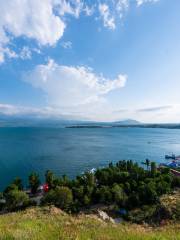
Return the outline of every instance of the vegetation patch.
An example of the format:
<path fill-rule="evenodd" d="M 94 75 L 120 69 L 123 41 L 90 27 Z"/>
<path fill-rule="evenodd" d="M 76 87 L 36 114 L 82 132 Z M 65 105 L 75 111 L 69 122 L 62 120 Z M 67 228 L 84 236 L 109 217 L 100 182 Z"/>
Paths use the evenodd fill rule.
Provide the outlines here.
<path fill-rule="evenodd" d="M 94 216 L 82 214 L 77 216 L 73 216 L 60 211 L 54 207 L 34 207 L 24 211 L 20 211 L 15 213 L 11 213 L 0 216 L 0 240 L 42 240 L 47 239 L 52 240 L 56 240 L 60 239 L 65 240 L 69 239 L 74 240 L 78 239 L 81 240 L 120 240 L 157 240 L 161 239 L 164 240 L 180 240 L 180 226 L 178 223 L 174 224 L 169 224 L 165 226 L 161 227 L 150 227 L 146 225 L 139 225 L 127 223 L 119 224 L 106 223 L 100 220 Z"/>
<path fill-rule="evenodd" d="M 171 220 L 179 221 L 179 197 L 180 178 L 172 174 L 168 168 L 163 168 L 157 169 L 156 164 L 147 160 L 143 164 L 147 165 L 144 169 L 136 163 L 131 161 L 120 161 L 115 164 L 110 163 L 107 167 L 96 170 L 92 172 L 86 172 L 72 180 L 66 176 L 58 177 L 52 172 L 48 170 L 45 174 L 45 184 L 40 189 L 40 180 L 37 173 L 31 173 L 29 177 L 29 191 L 24 192 L 21 179 L 17 178 L 1 193 L 0 200 L 2 213 L 13 211 L 21 210 L 34 205 L 48 206 L 53 205 L 66 212 L 72 214 L 78 214 L 79 212 L 90 213 L 97 213 L 99 209 L 105 211 L 105 213 L 101 212 L 101 216 L 108 214 L 106 218 L 110 220 L 115 219 L 122 219 L 137 223 L 148 223 L 152 225 L 159 225 L 166 221 Z M 175 195 L 174 190 L 177 190 Z"/>

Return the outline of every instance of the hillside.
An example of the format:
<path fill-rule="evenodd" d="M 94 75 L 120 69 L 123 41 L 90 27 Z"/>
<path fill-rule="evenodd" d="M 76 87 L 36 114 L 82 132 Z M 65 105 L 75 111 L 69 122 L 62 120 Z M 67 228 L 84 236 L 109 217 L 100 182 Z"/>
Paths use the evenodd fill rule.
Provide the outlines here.
<path fill-rule="evenodd" d="M 67 239 L 76 240 L 117 240 L 180 240 L 180 179 L 169 172 L 169 169 L 163 169 L 158 170 L 153 162 L 151 162 L 151 168 L 147 171 L 131 161 L 120 161 L 114 165 L 111 162 L 107 168 L 98 169 L 95 173 L 87 172 L 76 178 L 76 180 L 71 180 L 66 177 L 57 177 L 50 171 L 46 171 L 46 181 L 52 189 L 39 194 L 35 191 L 35 187 L 38 187 L 37 182 L 38 178 L 35 173 L 30 175 L 31 192 L 28 196 L 22 189 L 21 180 L 17 179 L 1 193 L 0 240 L 40 240 L 49 239 L 47 240 Z M 18 209 L 24 209 L 28 210 L 18 211 Z M 34 207 L 36 203 L 41 205 Z M 41 197 L 41 203 L 38 201 Z"/>
<path fill-rule="evenodd" d="M 44 208 L 31 208 L 27 210 L 22 212 L 12 213 L 0 216 L 0 240 L 12 240 L 10 239 L 18 240 L 42 240 L 46 239 L 51 240 L 56 240 L 60 239 L 64 240 L 68 239 L 75 240 L 75 239 L 82 240 L 120 240 L 153 240 L 157 239 L 170 240 L 176 240 L 180 239 L 180 230 L 179 232 L 180 225 L 176 224 L 173 224 L 162 227 L 156 228 L 151 228 L 147 226 L 144 226 L 132 224 L 118 224 L 106 223 L 99 219 L 94 215 L 86 215 L 70 216 L 66 214 L 60 210 L 54 207 L 48 207 Z"/>

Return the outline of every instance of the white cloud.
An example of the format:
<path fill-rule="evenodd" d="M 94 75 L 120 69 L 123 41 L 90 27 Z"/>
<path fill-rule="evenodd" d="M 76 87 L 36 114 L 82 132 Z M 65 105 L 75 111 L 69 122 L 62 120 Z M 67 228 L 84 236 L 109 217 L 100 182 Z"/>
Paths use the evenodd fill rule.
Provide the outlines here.
<path fill-rule="evenodd" d="M 160 0 L 133 0 L 135 1 L 129 0 L 101 0 L 103 1 L 99 1 L 99 5 L 98 5 L 100 16 L 103 21 L 104 27 L 106 27 L 112 30 L 114 30 L 118 21 L 118 18 L 122 19 L 125 14 L 133 4 L 135 2 L 136 5 L 139 6 L 143 4 L 148 2 L 150 3 L 154 3 Z"/>
<path fill-rule="evenodd" d="M 0 48 L 0 64 L 4 62 L 4 54 L 2 50 Z"/>
<path fill-rule="evenodd" d="M 11 115 L 17 114 L 18 113 L 17 109 L 18 108 L 14 106 L 9 104 L 0 104 L 0 114 Z"/>
<path fill-rule="evenodd" d="M 38 45 L 42 46 L 47 45 L 52 46 L 56 44 L 60 40 L 63 35 L 64 31 L 66 27 L 65 19 L 63 18 L 65 14 L 70 14 L 78 18 L 80 13 L 84 9 L 85 5 L 79 0 L 20 0 L 0 0 L 0 6 L 1 10 L 0 19 L 0 62 L 3 62 L 7 55 L 4 51 L 14 38 L 23 37 L 35 40 Z"/>
<path fill-rule="evenodd" d="M 21 1 L 17 0 L 1 0 L 0 30 L 1 34 L 1 43 L 6 43 L 10 41 L 10 39 L 7 33 L 8 32 L 16 37 L 23 36 L 37 40 L 38 43 L 42 45 L 47 45 L 45 44 L 53 45 L 62 37 L 65 27 L 65 25 L 61 18 L 55 15 L 53 11 L 53 6 L 52 1 L 48 0 L 44 0 L 42 5 L 42 1 L 38 0 L 25 0 Z"/>
<path fill-rule="evenodd" d="M 28 116 L 35 117 L 39 117 L 43 118 L 52 117 L 57 118 L 55 117 L 65 118 L 69 118 L 69 117 L 73 118 L 74 117 L 66 114 L 64 114 L 64 115 L 60 113 L 59 109 L 48 107 L 39 108 L 37 107 L 29 107 L 20 105 L 2 104 L 0 102 L 0 115 L 15 116 L 23 116 L 30 117 Z"/>
<path fill-rule="evenodd" d="M 72 42 L 70 41 L 65 41 L 67 42 L 63 42 L 62 41 L 61 46 L 66 49 L 71 49 L 72 47 Z"/>
<path fill-rule="evenodd" d="M 89 108 L 92 115 L 99 109 L 103 106 L 104 109 L 104 103 L 106 100 L 106 95 L 111 91 L 124 87 L 127 79 L 127 75 L 118 75 L 116 79 L 111 80 L 103 77 L 102 75 L 98 75 L 94 73 L 92 69 L 82 66 L 67 66 L 59 65 L 50 59 L 47 65 L 39 65 L 31 72 L 24 77 L 24 80 L 29 83 L 34 87 L 42 90 L 47 98 L 47 104 L 54 107 L 63 109 L 63 111 L 74 111 L 75 109 L 82 112 L 85 116 Z"/>
<path fill-rule="evenodd" d="M 5 47 L 0 49 L 0 63 L 2 63 L 3 62 L 5 57 L 12 59 L 13 58 L 25 60 L 31 59 L 32 57 L 32 53 L 34 52 L 40 54 L 41 54 L 41 53 L 40 49 L 36 48 L 32 48 L 31 50 L 28 46 L 23 46 L 20 50 L 15 52 L 16 51 L 11 50 L 9 47 Z"/>
<path fill-rule="evenodd" d="M 95 10 L 95 5 L 90 6 L 86 5 L 85 5 L 83 9 L 84 13 L 85 11 L 86 16 L 90 16 L 93 15 L 93 14 Z"/>
<path fill-rule="evenodd" d="M 152 3 L 155 2 L 153 3 L 160 1 L 158 0 L 136 0 L 138 6 L 142 5 L 142 4 L 146 3 L 150 2 L 148 3 Z"/>
<path fill-rule="evenodd" d="M 118 109 L 114 110 L 109 106 L 107 101 L 94 104 L 94 105 L 90 104 L 86 104 L 86 106 L 76 109 L 70 109 L 58 107 L 53 107 L 47 106 L 42 108 L 34 107 L 29 107 L 21 105 L 1 104 L 0 102 L 0 115 L 28 117 L 41 118 L 49 118 L 54 119 L 58 118 L 63 119 L 89 120 L 112 121 L 116 121 L 126 119 L 134 119 L 138 120 L 142 122 L 153 123 L 179 123 L 180 115 L 180 104 L 173 104 L 168 107 L 164 107 L 164 109 L 157 106 L 155 107 L 150 107 L 146 109 L 155 109 L 155 111 L 149 110 L 151 111 L 141 111 L 146 107 L 141 105 L 142 109 Z M 159 108 L 159 112 L 157 109 Z"/>
<path fill-rule="evenodd" d="M 34 40 L 37 46 L 54 46 L 62 37 L 64 33 L 67 23 L 66 19 L 66 15 L 70 15 L 76 18 L 79 18 L 81 13 L 87 16 L 91 16 L 95 13 L 98 13 L 103 21 L 103 26 L 113 30 L 117 27 L 115 22 L 118 16 L 121 18 L 128 9 L 131 2 L 130 0 L 105 0 L 101 1 L 97 0 L 92 3 L 87 4 L 82 0 L 13 0 L 0 0 L 0 6 L 1 10 L 0 19 L 0 64 L 4 61 L 6 57 L 13 58 L 17 57 L 15 52 L 10 47 L 13 39 L 21 37 Z M 137 5 L 139 6 L 146 2 L 155 2 L 159 0 L 136 0 Z"/>
<path fill-rule="evenodd" d="M 14 58 L 18 58 L 18 54 L 14 51 L 7 47 L 2 47 L 0 44 L 0 64 L 4 62 L 6 56 L 7 57 L 11 59 Z"/>
<path fill-rule="evenodd" d="M 67 118 L 72 117 L 73 119 L 73 116 L 68 115 L 64 115 L 60 113 L 58 109 L 53 108 L 49 107 L 40 108 L 30 107 L 20 105 L 2 104 L 0 102 L 0 117 L 1 115 L 12 116 L 19 116 L 32 117 L 39 118 L 37 117 L 44 118 L 52 117 L 55 118 L 59 117 L 62 118 Z"/>
<path fill-rule="evenodd" d="M 61 16 L 64 16 L 66 14 L 70 14 L 76 17 L 77 18 L 78 18 L 80 14 L 84 7 L 84 3 L 80 0 L 53 0 L 53 2 L 55 5 L 57 10 Z"/>
<path fill-rule="evenodd" d="M 35 53 L 40 54 L 42 53 L 40 49 L 35 47 L 35 48 L 32 49 Z"/>
<path fill-rule="evenodd" d="M 127 11 L 129 7 L 129 0 L 116 0 L 115 3 L 115 8 L 121 19 L 123 16 L 124 11 Z"/>
<path fill-rule="evenodd" d="M 80 110 L 66 110 L 62 108 L 54 107 L 50 107 L 48 106 L 39 108 L 37 107 L 30 107 L 21 105 L 1 104 L 0 102 L 0 119 L 2 115 L 9 116 L 24 117 L 43 118 L 43 119 L 47 118 L 56 119 L 77 120 L 92 120 L 96 119 L 96 116 L 94 115 L 91 115 L 92 111 L 94 113 L 94 107 L 92 106 L 90 110 L 86 112 L 86 114 Z M 96 113 L 98 113 L 100 104 L 96 109 Z M 107 113 L 107 109 L 105 110 L 104 108 L 104 112 L 103 116 Z M 99 119 L 103 119 L 101 114 Z M 101 113 L 102 115 L 103 111 L 101 108 Z M 109 111 L 108 111 L 109 114 L 111 112 Z"/>
<path fill-rule="evenodd" d="M 2 51 L 1 49 L 3 56 L 7 56 L 9 58 L 18 58 L 18 56 L 15 51 L 11 50 L 10 48 L 6 47 L 7 48 L 3 48 Z"/>
<path fill-rule="evenodd" d="M 100 3 L 99 6 L 99 10 L 101 18 L 102 17 L 104 25 L 104 27 L 106 27 L 113 30 L 113 28 L 114 30 L 116 26 L 115 25 L 115 20 L 114 15 L 113 17 L 110 13 L 109 6 L 106 4 L 105 3 L 103 4 Z"/>
<path fill-rule="evenodd" d="M 56 16 L 53 11 L 53 5 L 51 0 L 43 0 L 43 5 L 41 0 L 21 0 L 23 1 L 15 0 L 0 0 L 1 11 L 0 18 L 0 45 L 1 49 L 6 48 L 7 44 L 11 42 L 12 38 L 21 37 L 25 37 L 30 38 L 36 40 L 38 44 L 43 45 L 54 45 L 62 36 L 65 28 L 65 24 L 60 17 Z M 1 55 L 5 56 L 4 55 L 3 51 L 1 51 Z"/>
<path fill-rule="evenodd" d="M 138 120 L 142 122 L 151 123 L 179 123 L 180 115 L 180 104 L 173 104 L 173 103 L 170 105 L 158 105 L 148 106 L 144 103 L 145 104 L 142 103 L 139 109 L 135 105 L 134 108 L 121 108 L 114 110 L 112 114 L 111 115 L 113 116 L 113 120 L 126 119 L 134 119 Z"/>
<path fill-rule="evenodd" d="M 24 60 L 25 59 L 31 59 L 32 55 L 32 53 L 29 47 L 25 46 L 24 46 L 21 51 L 19 57 Z"/>
<path fill-rule="evenodd" d="M 164 105 L 160 106 L 156 105 L 152 106 L 153 107 L 144 106 L 134 111 L 134 115 L 139 119 L 141 119 L 145 122 L 150 122 L 154 123 L 159 122 L 165 122 L 169 123 L 174 122 L 178 122 L 179 124 L 180 114 L 180 105 L 178 104 L 167 104 L 169 105 Z"/>

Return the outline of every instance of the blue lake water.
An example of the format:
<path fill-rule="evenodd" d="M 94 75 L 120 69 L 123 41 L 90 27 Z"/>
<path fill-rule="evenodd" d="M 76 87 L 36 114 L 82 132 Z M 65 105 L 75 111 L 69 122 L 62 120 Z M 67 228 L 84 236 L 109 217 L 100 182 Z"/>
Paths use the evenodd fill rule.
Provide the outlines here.
<path fill-rule="evenodd" d="M 26 184 L 28 174 L 33 171 L 37 171 L 43 180 L 44 172 L 48 169 L 54 171 L 57 175 L 66 174 L 70 177 L 74 177 L 86 170 L 107 165 L 111 161 L 115 162 L 124 159 L 131 159 L 140 163 L 147 158 L 148 158 L 157 162 L 164 162 L 164 154 L 171 153 L 180 154 L 180 130 L 164 129 L 123 128 L 85 128 L 81 129 L 77 128 L 32 128 L 0 128 L 0 189 L 1 189 L 11 182 L 14 177 L 20 176 Z"/>

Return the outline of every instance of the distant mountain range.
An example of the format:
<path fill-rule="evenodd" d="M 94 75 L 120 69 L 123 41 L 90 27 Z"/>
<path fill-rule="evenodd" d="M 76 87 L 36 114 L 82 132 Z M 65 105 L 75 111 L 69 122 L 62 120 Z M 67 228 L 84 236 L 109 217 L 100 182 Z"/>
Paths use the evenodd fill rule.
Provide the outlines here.
<path fill-rule="evenodd" d="M 152 124 L 147 123 L 143 123 L 133 119 L 128 119 L 111 122 L 100 122 L 81 120 L 76 120 L 60 119 L 40 118 L 26 117 L 28 118 L 22 117 L 6 116 L 0 115 L 0 127 L 34 127 L 65 128 L 63 127 L 70 128 L 110 128 L 121 127 L 125 128 L 128 127 L 135 128 L 133 127 L 146 128 L 161 128 L 176 129 L 180 129 L 180 124 L 167 123 L 167 124 L 156 123 Z"/>
<path fill-rule="evenodd" d="M 131 119 L 122 120 L 113 122 L 100 122 L 84 120 L 74 120 L 62 118 L 53 119 L 49 118 L 39 118 L 30 116 L 24 117 L 26 116 L 9 116 L 0 114 L 0 127 L 48 127 L 54 127 L 73 126 L 80 126 L 78 125 L 87 126 L 93 126 L 97 125 L 98 126 L 125 125 L 136 125 L 141 124 L 141 123 L 135 120 Z"/>

